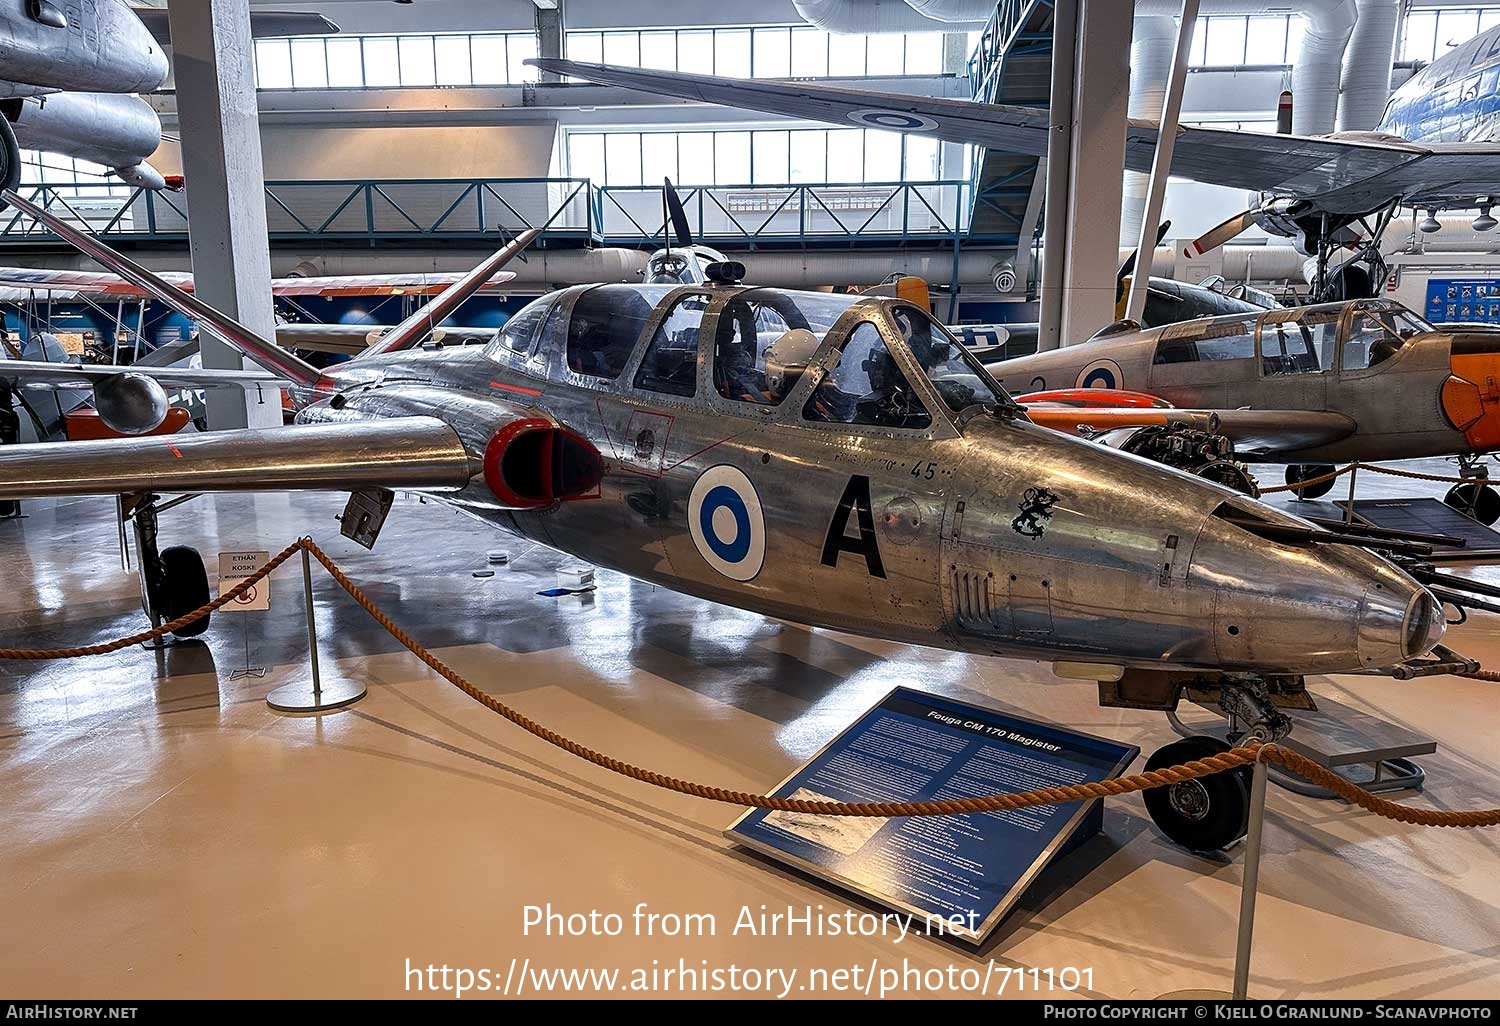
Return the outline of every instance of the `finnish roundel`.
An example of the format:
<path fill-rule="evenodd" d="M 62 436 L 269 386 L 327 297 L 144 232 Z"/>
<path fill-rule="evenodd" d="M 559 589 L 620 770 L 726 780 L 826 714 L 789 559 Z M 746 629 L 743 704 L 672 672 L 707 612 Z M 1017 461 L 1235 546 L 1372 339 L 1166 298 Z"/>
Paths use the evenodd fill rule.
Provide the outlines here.
<path fill-rule="evenodd" d="M 718 573 L 733 580 L 744 582 L 754 579 L 761 570 L 765 555 L 765 529 L 762 507 L 756 490 L 746 475 L 732 466 L 720 465 L 709 469 L 698 478 L 689 497 L 688 512 L 689 529 L 698 552 Z"/>
<path fill-rule="evenodd" d="M 1081 370 L 1076 381 L 1076 388 L 1094 388 L 1117 389 L 1123 387 L 1123 376 L 1118 365 L 1113 360 L 1101 359 L 1090 363 Z"/>
<path fill-rule="evenodd" d="M 851 111 L 847 114 L 847 118 L 854 123 L 865 127 L 901 131 L 932 131 L 940 127 L 934 119 L 915 113 L 875 108 L 868 108 Z"/>

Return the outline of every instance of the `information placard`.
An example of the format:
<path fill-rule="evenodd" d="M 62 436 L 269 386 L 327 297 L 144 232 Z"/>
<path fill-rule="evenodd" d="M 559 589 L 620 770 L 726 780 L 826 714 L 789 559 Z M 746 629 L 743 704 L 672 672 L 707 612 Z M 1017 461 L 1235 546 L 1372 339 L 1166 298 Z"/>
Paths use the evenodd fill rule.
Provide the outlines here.
<path fill-rule="evenodd" d="M 245 579 L 253 576 L 270 561 L 270 553 L 266 551 L 235 551 L 219 553 L 219 592 L 221 596 L 235 588 Z M 265 579 L 251 587 L 221 608 L 222 612 L 266 611 L 270 609 L 270 579 Z"/>
<path fill-rule="evenodd" d="M 998 924 L 1040 872 L 1094 817 L 1097 801 L 995 813 L 925 818 L 866 819 L 751 810 L 725 831 L 730 839 L 885 905 L 916 916 L 915 927 L 944 921 L 947 934 L 978 944 Z M 1140 752 L 1137 747 L 909 689 L 898 687 L 778 786 L 774 795 L 810 800 L 865 801 L 912 801 L 969 797 L 1110 779 L 1120 774 Z"/>
<path fill-rule="evenodd" d="M 1465 279 L 1435 279 L 1428 280 L 1425 315 L 1429 320 L 1440 323 L 1449 322 L 1500 324 L 1500 279 L 1487 278 Z"/>

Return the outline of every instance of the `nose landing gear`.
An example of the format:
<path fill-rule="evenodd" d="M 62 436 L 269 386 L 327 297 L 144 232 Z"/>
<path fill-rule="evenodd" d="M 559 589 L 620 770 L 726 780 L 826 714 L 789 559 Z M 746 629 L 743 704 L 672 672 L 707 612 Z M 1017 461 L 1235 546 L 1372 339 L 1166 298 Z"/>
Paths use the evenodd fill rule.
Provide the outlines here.
<path fill-rule="evenodd" d="M 159 551 L 157 544 L 158 513 L 193 496 L 184 496 L 165 504 L 159 503 L 157 495 L 133 494 L 121 498 L 121 516 L 132 523 L 140 566 L 143 608 L 154 627 L 168 623 L 208 603 L 211 597 L 206 569 L 200 553 L 189 546 L 175 546 Z M 206 614 L 172 631 L 174 637 L 181 639 L 195 637 L 205 632 L 210 624 L 210 615 Z"/>
<path fill-rule="evenodd" d="M 1300 687 L 1287 692 L 1282 684 L 1257 678 L 1238 679 L 1222 678 L 1212 688 L 1190 685 L 1178 693 L 1200 703 L 1213 701 L 1228 718 L 1227 740 L 1194 732 L 1168 710 L 1173 729 L 1186 736 L 1155 751 L 1145 765 L 1150 771 L 1218 755 L 1248 741 L 1272 742 L 1290 733 L 1292 721 L 1279 707 L 1272 695 L 1299 705 L 1311 703 Z M 1142 796 L 1154 823 L 1173 842 L 1193 852 L 1221 851 L 1245 836 L 1249 819 L 1252 770 L 1248 766 L 1147 791 Z"/>
<path fill-rule="evenodd" d="M 1500 494 L 1488 481 L 1488 468 L 1476 458 L 1459 457 L 1460 475 L 1474 479 L 1453 486 L 1444 497 L 1445 504 L 1485 526 L 1493 525 L 1500 517 Z"/>

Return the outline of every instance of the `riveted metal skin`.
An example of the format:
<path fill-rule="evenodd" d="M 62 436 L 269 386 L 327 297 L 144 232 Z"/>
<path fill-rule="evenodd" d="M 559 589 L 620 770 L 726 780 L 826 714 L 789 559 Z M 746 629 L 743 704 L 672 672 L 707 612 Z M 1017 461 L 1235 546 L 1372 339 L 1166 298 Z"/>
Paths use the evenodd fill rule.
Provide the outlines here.
<path fill-rule="evenodd" d="M 461 437 L 474 471 L 467 487 L 433 494 L 506 530 L 645 581 L 764 614 L 886 639 L 956 650 L 1151 669 L 1282 675 L 1377 668 L 1416 655 L 1407 628 L 1415 610 L 1430 614 L 1426 590 L 1389 563 L 1358 548 L 1278 543 L 1243 527 L 1244 518 L 1307 527 L 1306 523 L 1203 480 L 1033 424 L 1007 402 L 977 404 L 953 413 L 906 343 L 898 323 L 901 300 L 851 296 L 784 400 L 774 405 L 726 398 L 715 385 L 713 339 L 728 302 L 753 290 L 738 287 L 642 285 L 633 287 L 652 306 L 622 367 L 606 375 L 581 373 L 567 363 L 569 322 L 588 285 L 537 300 L 534 336 L 476 347 L 394 353 L 340 365 L 328 370 L 297 419 L 309 424 L 424 414 L 444 421 Z M 594 486 L 535 509 L 503 508 L 482 473 L 487 447 L 506 424 L 539 417 L 590 441 L 602 459 L 602 475 Z M 873 325 L 931 417 L 923 428 L 856 426 L 807 419 L 803 410 L 860 325 Z M 638 385 L 650 341 L 680 300 L 700 296 L 696 376 L 688 368 L 675 395 Z M 1423 625 L 1423 652 L 1436 641 Z M 720 539 L 706 556 L 705 533 Z M 726 560 L 750 570 L 727 574 Z"/>

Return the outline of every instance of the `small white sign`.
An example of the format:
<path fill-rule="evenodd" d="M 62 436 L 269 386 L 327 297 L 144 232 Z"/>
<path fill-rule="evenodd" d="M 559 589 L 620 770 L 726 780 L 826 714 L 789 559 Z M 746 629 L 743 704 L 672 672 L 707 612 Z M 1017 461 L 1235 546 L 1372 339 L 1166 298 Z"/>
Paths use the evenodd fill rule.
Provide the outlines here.
<path fill-rule="evenodd" d="M 270 561 L 270 553 L 266 551 L 235 551 L 219 553 L 219 592 L 221 596 L 232 590 L 247 578 L 251 577 Z M 269 611 L 270 607 L 270 579 L 264 578 L 221 608 L 221 612 Z"/>

